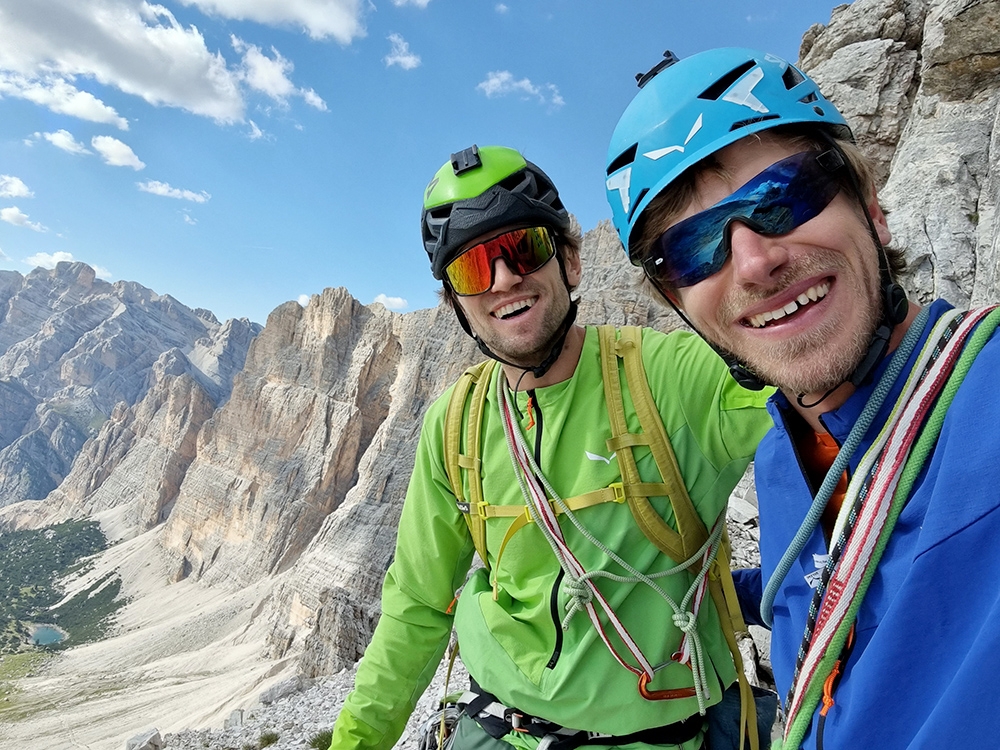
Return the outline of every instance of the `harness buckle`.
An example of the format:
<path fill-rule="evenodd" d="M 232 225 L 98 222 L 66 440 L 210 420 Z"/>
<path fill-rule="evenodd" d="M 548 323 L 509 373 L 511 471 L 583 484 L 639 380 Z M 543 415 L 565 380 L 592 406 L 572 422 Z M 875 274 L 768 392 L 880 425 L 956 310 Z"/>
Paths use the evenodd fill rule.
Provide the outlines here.
<path fill-rule="evenodd" d="M 517 732 L 526 733 L 529 731 L 526 725 L 522 724 L 522 720 L 526 717 L 524 715 L 511 708 L 505 708 L 503 716 L 504 720 L 510 725 L 512 730 Z"/>
<path fill-rule="evenodd" d="M 621 504 L 626 502 L 626 496 L 623 482 L 614 482 L 609 485 L 609 488 L 614 492 L 613 502 Z"/>

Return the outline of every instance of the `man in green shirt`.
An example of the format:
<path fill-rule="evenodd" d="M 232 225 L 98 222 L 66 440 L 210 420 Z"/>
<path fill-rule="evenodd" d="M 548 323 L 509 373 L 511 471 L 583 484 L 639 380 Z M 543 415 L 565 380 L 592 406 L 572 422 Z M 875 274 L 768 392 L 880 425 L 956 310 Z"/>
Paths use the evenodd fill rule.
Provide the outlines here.
<path fill-rule="evenodd" d="M 647 329 L 626 343 L 626 334 L 577 325 L 573 291 L 581 279 L 580 237 L 547 174 L 510 148 L 475 146 L 455 154 L 435 175 L 425 191 L 421 230 L 433 271 L 465 331 L 498 366 L 479 371 L 481 410 L 458 397 L 458 423 L 449 421 L 454 385 L 427 411 L 398 531 L 396 553 L 384 583 L 381 618 L 334 729 L 332 748 L 392 748 L 440 662 L 453 626 L 473 685 L 463 697 L 464 714 L 451 738 L 454 748 L 571 748 L 584 744 L 695 749 L 703 746 L 706 712 L 738 678 L 718 609 L 703 585 L 723 530 L 726 502 L 770 422 L 763 408 L 766 397 L 739 388 L 715 354 L 697 337 L 681 331 L 666 335 Z M 637 412 L 641 400 L 622 363 L 611 354 L 625 406 L 617 406 L 625 426 L 615 433 L 607 389 L 608 372 L 602 349 L 639 349 L 650 392 L 705 541 L 688 559 L 672 559 L 651 540 L 632 514 L 638 493 L 672 534 L 680 514 L 667 485 Z M 465 435 L 471 422 L 481 430 L 478 447 L 463 443 L 463 460 L 447 454 L 452 431 Z M 477 549 L 487 565 L 466 578 Z"/>

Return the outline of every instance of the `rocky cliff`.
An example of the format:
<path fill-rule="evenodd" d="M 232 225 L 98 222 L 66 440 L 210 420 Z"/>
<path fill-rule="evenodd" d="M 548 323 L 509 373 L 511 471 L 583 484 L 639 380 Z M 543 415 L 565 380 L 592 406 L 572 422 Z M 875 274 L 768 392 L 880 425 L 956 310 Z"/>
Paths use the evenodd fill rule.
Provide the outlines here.
<path fill-rule="evenodd" d="M 121 424 L 125 411 L 135 406 L 166 377 L 184 375 L 213 405 L 226 400 L 234 373 L 241 369 L 250 342 L 261 328 L 243 319 L 221 324 L 209 311 L 189 309 L 168 295 L 159 295 L 133 282 L 107 283 L 96 278 L 94 270 L 83 263 L 62 263 L 52 270 L 37 269 L 25 277 L 15 272 L 0 271 L 0 441 L 0 506 L 42 498 L 63 484 L 85 442 Z M 117 464 L 92 445 L 75 474 L 90 474 L 81 487 L 65 488 L 70 494 L 91 494 Z"/>
<path fill-rule="evenodd" d="M 303 308 L 291 303 L 275 309 L 260 335 L 246 322 L 220 325 L 212 318 L 130 285 L 104 285 L 83 265 L 23 277 L 0 273 L 0 301 L 8 309 L 0 325 L 0 422 L 0 497 L 48 497 L 5 514 L 9 523 L 39 523 L 59 515 L 96 515 L 120 538 L 148 533 L 165 560 L 162 576 L 189 590 L 255 591 L 256 605 L 250 616 L 262 661 L 312 676 L 335 672 L 358 658 L 376 622 L 380 582 L 389 560 L 422 415 L 433 398 L 479 355 L 444 307 L 400 315 L 356 302 L 344 289 L 328 289 Z M 843 110 L 863 147 L 879 161 L 880 190 L 896 245 L 904 249 L 910 267 L 902 281 L 917 300 L 944 296 L 960 306 L 1000 299 L 997 199 L 1000 164 L 1000 0 L 859 0 L 834 10 L 829 26 L 808 29 L 801 50 L 801 64 Z M 625 264 L 615 235 L 606 221 L 585 233 L 580 320 L 673 327 L 673 316 L 646 295 L 634 269 Z M 154 308 L 162 322 L 142 324 L 144 350 L 125 323 Z M 28 453 L 48 456 L 43 473 L 24 458 Z M 245 643 L 246 612 L 231 626 Z M 137 576 L 129 592 L 140 600 L 144 592 Z"/>

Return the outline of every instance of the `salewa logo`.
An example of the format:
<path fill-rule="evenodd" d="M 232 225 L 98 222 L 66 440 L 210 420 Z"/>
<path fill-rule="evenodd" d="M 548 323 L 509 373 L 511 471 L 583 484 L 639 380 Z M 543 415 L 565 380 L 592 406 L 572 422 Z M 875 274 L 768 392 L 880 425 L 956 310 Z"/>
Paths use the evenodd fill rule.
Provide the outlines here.
<path fill-rule="evenodd" d="M 685 148 L 694 136 L 699 132 L 703 125 L 703 115 L 700 114 L 689 132 L 682 145 L 674 145 L 663 148 L 650 151 L 643 154 L 645 157 L 655 161 L 671 153 L 676 152 L 684 153 Z"/>
<path fill-rule="evenodd" d="M 811 588 L 815 589 L 821 586 L 823 574 L 829 560 L 829 554 L 813 554 L 813 558 L 814 570 L 806 574 L 804 577 L 807 583 Z"/>
<path fill-rule="evenodd" d="M 610 465 L 611 460 L 615 458 L 616 453 L 612 453 L 610 457 L 605 457 L 601 455 L 592 453 L 588 451 L 585 451 L 585 454 L 588 459 L 594 461 L 602 461 L 607 464 Z"/>
<path fill-rule="evenodd" d="M 606 187 L 609 192 L 617 190 L 625 214 L 629 214 L 630 202 L 629 194 L 631 171 L 631 166 L 610 176 L 606 181 Z"/>

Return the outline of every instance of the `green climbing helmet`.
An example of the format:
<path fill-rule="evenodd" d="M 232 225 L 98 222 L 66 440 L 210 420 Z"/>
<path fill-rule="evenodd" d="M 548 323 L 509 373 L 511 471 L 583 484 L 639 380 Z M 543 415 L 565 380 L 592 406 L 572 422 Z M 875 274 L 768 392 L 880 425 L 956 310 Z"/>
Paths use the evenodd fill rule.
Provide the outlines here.
<path fill-rule="evenodd" d="M 544 226 L 560 230 L 567 230 L 571 221 L 553 183 L 545 173 L 515 150 L 506 147 L 474 145 L 454 154 L 436 173 L 425 190 L 421 220 L 422 237 L 434 277 L 439 280 L 444 279 L 444 268 L 470 241 L 498 229 L 514 226 Z"/>

